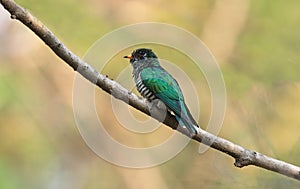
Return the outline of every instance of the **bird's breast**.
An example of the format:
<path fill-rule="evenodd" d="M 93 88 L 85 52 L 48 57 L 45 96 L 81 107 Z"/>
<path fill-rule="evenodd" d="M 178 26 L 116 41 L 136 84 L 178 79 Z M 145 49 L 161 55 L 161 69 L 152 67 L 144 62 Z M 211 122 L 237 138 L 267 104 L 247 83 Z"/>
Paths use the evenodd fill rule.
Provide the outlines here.
<path fill-rule="evenodd" d="M 136 86 L 139 93 L 145 98 L 146 98 L 151 101 L 152 100 L 154 100 L 156 98 L 152 91 L 149 90 L 143 83 L 140 77 L 136 78 L 135 77 Z"/>

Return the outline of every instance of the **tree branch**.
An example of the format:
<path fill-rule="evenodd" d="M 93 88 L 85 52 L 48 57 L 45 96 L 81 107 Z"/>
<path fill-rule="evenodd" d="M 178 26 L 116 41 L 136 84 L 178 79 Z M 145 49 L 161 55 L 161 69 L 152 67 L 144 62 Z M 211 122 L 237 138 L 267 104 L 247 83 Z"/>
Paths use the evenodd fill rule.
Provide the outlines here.
<path fill-rule="evenodd" d="M 140 111 L 162 122 L 173 129 L 176 129 L 180 132 L 188 136 L 187 131 L 183 129 L 179 130 L 177 128 L 178 123 L 172 114 L 168 114 L 164 120 L 159 116 L 164 113 L 156 107 L 150 110 L 148 102 L 133 94 L 116 82 L 101 74 L 92 67 L 70 51 L 49 29 L 33 16 L 25 9 L 17 4 L 12 0 L 0 0 L 0 2 L 11 15 L 11 19 L 16 19 L 20 21 L 29 28 L 42 40 L 50 47 L 52 51 L 76 71 L 80 73 L 84 77 L 108 93 L 130 105 Z M 199 134 L 193 137 L 194 140 L 210 146 L 215 149 L 225 153 L 231 156 L 235 159 L 234 165 L 241 168 L 245 166 L 252 165 L 276 172 L 286 176 L 300 180 L 300 167 L 272 158 L 262 154 L 242 147 L 222 138 L 213 135 L 203 130 L 200 130 Z"/>

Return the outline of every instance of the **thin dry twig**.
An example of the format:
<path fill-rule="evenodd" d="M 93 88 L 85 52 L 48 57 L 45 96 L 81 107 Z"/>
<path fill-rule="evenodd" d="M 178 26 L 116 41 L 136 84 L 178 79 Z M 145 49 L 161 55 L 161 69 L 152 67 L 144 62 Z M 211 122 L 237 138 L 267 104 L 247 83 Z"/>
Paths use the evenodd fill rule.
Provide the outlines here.
<path fill-rule="evenodd" d="M 12 0 L 0 0 L 0 2 L 6 10 L 10 12 L 12 19 L 16 19 L 20 21 L 29 28 L 43 41 L 49 46 L 54 53 L 63 60 L 76 71 L 80 73 L 84 77 L 108 93 L 130 105 L 140 111 L 162 122 L 173 129 L 177 129 L 178 121 L 170 114 L 169 113 L 163 121 L 159 116 L 163 113 L 157 107 L 150 111 L 148 107 L 148 102 L 133 94 L 116 82 L 101 74 L 88 64 L 82 60 L 68 49 L 51 31 L 36 18 L 30 14 L 27 10 L 17 4 Z M 200 130 L 199 134 L 193 137 L 193 139 L 231 156 L 235 159 L 234 165 L 241 168 L 245 166 L 252 165 L 276 172 L 286 176 L 300 180 L 300 167 L 288 163 L 280 160 L 275 159 L 254 151 L 246 149 L 227 140 L 213 135 L 203 130 Z M 177 130 L 180 132 L 188 136 L 186 130 Z"/>

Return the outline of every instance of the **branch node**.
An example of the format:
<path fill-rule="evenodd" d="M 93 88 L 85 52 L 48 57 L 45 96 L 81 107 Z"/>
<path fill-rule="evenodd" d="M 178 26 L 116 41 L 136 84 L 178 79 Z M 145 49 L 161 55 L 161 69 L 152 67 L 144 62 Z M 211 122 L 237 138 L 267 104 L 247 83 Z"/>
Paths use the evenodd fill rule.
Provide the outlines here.
<path fill-rule="evenodd" d="M 243 157 L 237 158 L 236 157 L 234 165 L 237 167 L 242 168 L 242 167 L 250 165 L 252 161 L 250 157 L 249 159 L 248 155 L 247 157 Z"/>
<path fill-rule="evenodd" d="M 252 165 L 255 159 L 255 156 L 258 154 L 255 152 L 250 150 L 246 150 L 245 148 L 243 155 L 237 158 L 235 158 L 235 163 L 233 164 L 237 167 L 241 168 L 245 166 Z"/>

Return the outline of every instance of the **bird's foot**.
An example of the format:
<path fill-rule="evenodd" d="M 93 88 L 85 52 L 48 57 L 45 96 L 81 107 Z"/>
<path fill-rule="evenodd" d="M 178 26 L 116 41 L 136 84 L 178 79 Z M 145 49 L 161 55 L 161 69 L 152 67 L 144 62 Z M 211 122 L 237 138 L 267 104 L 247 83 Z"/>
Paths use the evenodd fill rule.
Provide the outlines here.
<path fill-rule="evenodd" d="M 148 103 L 148 108 L 150 112 L 151 116 L 155 117 L 156 118 L 160 121 L 163 122 L 165 120 L 167 113 L 167 108 L 165 104 L 161 101 L 159 99 L 155 99 Z"/>

